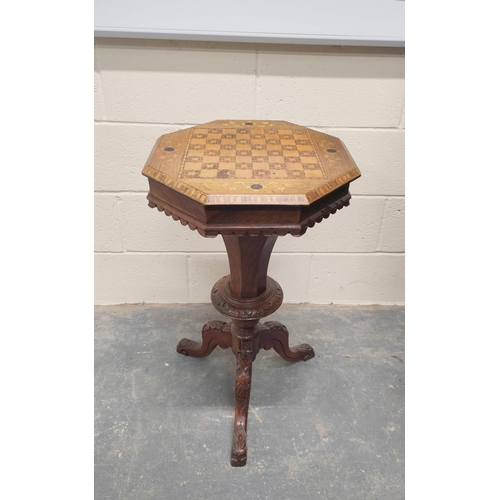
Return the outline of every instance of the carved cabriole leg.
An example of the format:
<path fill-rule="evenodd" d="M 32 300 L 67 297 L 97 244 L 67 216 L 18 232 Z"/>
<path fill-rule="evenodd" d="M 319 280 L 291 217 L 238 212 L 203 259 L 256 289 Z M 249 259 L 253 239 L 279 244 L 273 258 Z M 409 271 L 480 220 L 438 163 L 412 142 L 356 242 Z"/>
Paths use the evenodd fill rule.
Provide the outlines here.
<path fill-rule="evenodd" d="M 235 320 L 237 324 L 233 324 L 232 328 L 233 340 L 233 352 L 235 353 L 237 361 L 235 388 L 235 412 L 233 441 L 231 453 L 231 466 L 245 466 L 247 459 L 247 426 L 250 397 L 252 372 L 252 363 L 256 356 L 259 349 L 259 331 L 258 320 L 247 322 Z"/>
<path fill-rule="evenodd" d="M 259 319 L 266 316 L 278 308 L 282 301 L 282 291 L 278 284 L 266 276 L 273 247 L 277 239 L 277 235 L 267 236 L 261 234 L 253 236 L 247 235 L 242 236 L 224 235 L 223 239 L 227 250 L 230 270 L 230 275 L 220 280 L 215 286 L 212 293 L 212 302 L 219 311 L 233 319 L 233 351 L 237 359 L 235 390 L 235 413 L 233 442 L 231 454 L 231 466 L 245 466 L 247 459 L 247 425 L 252 373 L 252 363 L 259 349 Z"/>
<path fill-rule="evenodd" d="M 220 321 L 213 321 L 205 324 L 202 330 L 202 342 L 198 343 L 192 340 L 185 338 L 180 341 L 177 346 L 177 352 L 186 356 L 201 357 L 207 356 L 214 350 L 217 345 L 224 349 L 228 348 L 232 345 L 231 324 Z"/>
<path fill-rule="evenodd" d="M 279 322 L 275 321 L 269 321 L 262 324 L 260 335 L 260 343 L 259 347 L 268 350 L 272 347 L 284 360 L 293 361 L 302 360 L 306 361 L 314 357 L 315 355 L 313 348 L 308 344 L 303 344 L 293 347 L 289 347 L 289 334 L 287 328 Z"/>

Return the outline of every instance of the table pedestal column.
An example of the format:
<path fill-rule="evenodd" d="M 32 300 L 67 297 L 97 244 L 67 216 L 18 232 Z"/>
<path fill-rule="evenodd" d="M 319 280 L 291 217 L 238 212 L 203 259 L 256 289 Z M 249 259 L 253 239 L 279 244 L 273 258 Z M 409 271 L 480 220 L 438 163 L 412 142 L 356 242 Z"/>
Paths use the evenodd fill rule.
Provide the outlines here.
<path fill-rule="evenodd" d="M 301 360 L 305 361 L 314 357 L 314 351 L 310 345 L 304 344 L 290 348 L 288 340 L 289 335 L 285 326 L 278 322 L 271 321 L 260 324 L 260 319 L 270 315 L 279 308 L 283 300 L 283 293 L 278 283 L 267 275 L 269 260 L 278 235 L 266 236 L 261 234 L 254 236 L 246 235 L 242 236 L 230 235 L 223 236 L 229 260 L 230 275 L 223 277 L 214 285 L 211 295 L 212 303 L 218 311 L 232 319 L 231 323 L 216 321 L 207 323 L 202 329 L 202 343 L 197 343 L 188 339 L 182 339 L 177 346 L 177 351 L 185 356 L 203 357 L 211 353 L 217 345 L 224 349 L 231 347 L 237 359 L 235 391 L 235 416 L 233 442 L 231 456 L 231 466 L 242 466 L 246 464 L 247 455 L 246 438 L 252 374 L 252 364 L 259 350 L 272 348 L 286 360 L 292 361 Z"/>

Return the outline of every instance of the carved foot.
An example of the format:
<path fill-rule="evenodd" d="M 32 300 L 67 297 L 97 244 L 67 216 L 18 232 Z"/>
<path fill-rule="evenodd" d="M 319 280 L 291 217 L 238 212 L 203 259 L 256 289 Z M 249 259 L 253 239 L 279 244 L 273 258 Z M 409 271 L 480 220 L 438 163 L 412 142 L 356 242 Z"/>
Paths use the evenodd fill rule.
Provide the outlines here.
<path fill-rule="evenodd" d="M 314 357 L 315 355 L 313 348 L 308 344 L 303 344 L 293 347 L 289 347 L 289 334 L 287 328 L 279 322 L 274 321 L 270 321 L 263 324 L 260 335 L 260 348 L 268 350 L 272 347 L 284 360 L 293 361 L 301 360 L 306 361 Z"/>
<path fill-rule="evenodd" d="M 185 356 L 202 357 L 206 357 L 214 350 L 217 345 L 224 349 L 228 348 L 232 345 L 231 324 L 220 321 L 212 321 L 204 325 L 202 331 L 202 341 L 201 343 L 185 338 L 180 341 L 177 346 L 177 352 Z"/>
<path fill-rule="evenodd" d="M 237 340 L 239 346 L 237 356 L 236 385 L 235 383 L 235 415 L 233 441 L 231 456 L 231 466 L 245 466 L 247 459 L 247 449 L 246 445 L 248 412 L 250 396 L 252 371 L 252 362 L 255 356 L 253 351 L 252 340 Z"/>

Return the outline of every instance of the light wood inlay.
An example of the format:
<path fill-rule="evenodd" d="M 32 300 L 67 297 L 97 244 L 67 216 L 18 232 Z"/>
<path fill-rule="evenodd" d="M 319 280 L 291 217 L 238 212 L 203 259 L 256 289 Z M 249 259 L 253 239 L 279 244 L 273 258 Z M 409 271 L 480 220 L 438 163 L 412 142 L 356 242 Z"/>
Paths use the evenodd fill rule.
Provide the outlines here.
<path fill-rule="evenodd" d="M 250 121 L 219 120 L 162 136 L 157 142 L 143 170 L 143 174 L 205 205 L 308 205 L 360 176 L 359 170 L 340 139 L 305 127 L 282 121 Z"/>

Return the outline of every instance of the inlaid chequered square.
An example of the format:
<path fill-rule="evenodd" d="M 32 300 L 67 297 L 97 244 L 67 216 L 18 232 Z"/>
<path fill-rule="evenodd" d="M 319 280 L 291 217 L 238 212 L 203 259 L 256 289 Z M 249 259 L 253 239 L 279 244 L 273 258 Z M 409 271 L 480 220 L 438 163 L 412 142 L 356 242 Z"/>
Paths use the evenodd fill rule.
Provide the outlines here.
<path fill-rule="evenodd" d="M 188 143 L 179 178 L 213 179 L 217 178 L 250 179 L 322 179 L 326 178 L 310 137 L 306 129 L 287 129 L 251 127 L 247 128 L 227 128 L 222 129 L 195 127 L 192 132 Z"/>

